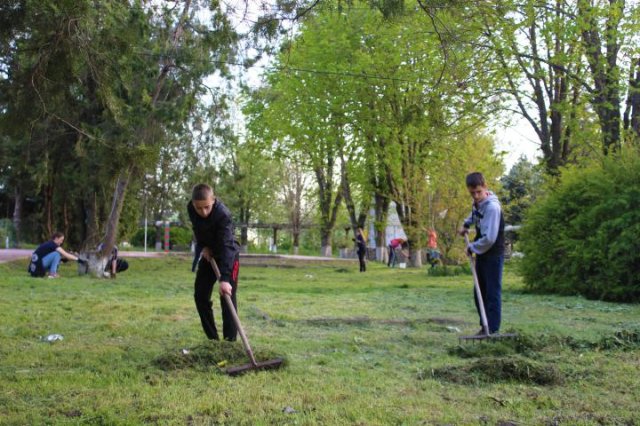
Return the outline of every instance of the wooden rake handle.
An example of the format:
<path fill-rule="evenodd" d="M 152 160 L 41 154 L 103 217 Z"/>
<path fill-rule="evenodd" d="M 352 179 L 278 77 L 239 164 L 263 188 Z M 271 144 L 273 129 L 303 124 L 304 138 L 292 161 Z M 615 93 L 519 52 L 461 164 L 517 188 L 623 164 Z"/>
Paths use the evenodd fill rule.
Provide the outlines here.
<path fill-rule="evenodd" d="M 478 278 L 475 266 L 475 261 L 472 255 L 468 252 L 468 247 L 470 243 L 468 235 L 465 232 L 464 236 L 466 245 L 465 250 L 469 259 L 470 267 L 472 274 L 474 282 L 474 287 L 479 307 L 482 325 L 485 334 L 489 336 L 489 328 L 485 309 L 484 302 L 482 296 Z"/>
<path fill-rule="evenodd" d="M 235 324 L 241 337 L 242 342 L 246 352 L 253 366 L 256 367 L 257 363 L 255 357 L 251 348 L 247 337 L 241 324 L 240 320 L 238 316 L 235 308 L 229 295 L 225 294 L 224 293 L 223 298 L 227 305 L 228 309 L 232 316 Z M 221 279 L 221 274 L 219 270 L 218 266 L 213 257 L 210 257 L 210 264 L 219 283 Z"/>

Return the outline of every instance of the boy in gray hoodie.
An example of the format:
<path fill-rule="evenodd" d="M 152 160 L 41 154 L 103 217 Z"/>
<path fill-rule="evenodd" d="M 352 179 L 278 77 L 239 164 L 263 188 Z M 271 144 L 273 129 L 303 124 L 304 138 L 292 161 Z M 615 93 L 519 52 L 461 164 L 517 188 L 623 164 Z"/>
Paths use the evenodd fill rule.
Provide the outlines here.
<path fill-rule="evenodd" d="M 469 232 L 470 225 L 475 225 L 476 233 L 474 240 L 467 248 L 468 252 L 476 255 L 476 270 L 487 317 L 490 333 L 497 333 L 500 327 L 501 317 L 501 301 L 502 275 L 504 259 L 504 219 L 499 201 L 495 194 L 488 190 L 484 177 L 481 173 L 475 172 L 466 176 L 467 188 L 473 200 L 471 215 L 464 221 L 464 225 L 459 231 L 460 235 L 464 235 Z M 474 291 L 474 299 L 479 313 L 478 302 Z M 482 328 L 479 334 L 484 334 Z"/>

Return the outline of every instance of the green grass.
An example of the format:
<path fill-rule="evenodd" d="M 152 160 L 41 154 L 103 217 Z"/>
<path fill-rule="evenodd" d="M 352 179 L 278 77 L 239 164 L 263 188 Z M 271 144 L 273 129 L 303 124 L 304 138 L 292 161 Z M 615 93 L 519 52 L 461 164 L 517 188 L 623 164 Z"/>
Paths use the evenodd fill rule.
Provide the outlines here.
<path fill-rule="evenodd" d="M 216 364 L 235 365 L 247 362 L 240 344 L 206 342 L 192 300 L 193 275 L 188 260 L 130 259 L 131 269 L 112 281 L 75 276 L 75 267 L 65 264 L 58 280 L 28 278 L 25 261 L 0 265 L 0 424 L 322 424 L 408 424 L 497 424 L 508 420 L 520 424 L 633 424 L 638 422 L 640 347 L 640 307 L 567 297 L 525 294 L 519 277 L 507 269 L 503 299 L 504 330 L 517 330 L 522 336 L 516 341 L 458 346 L 456 328 L 468 333 L 477 331 L 470 276 L 434 277 L 421 270 L 397 270 L 370 263 L 368 273 L 359 274 L 355 260 L 352 267 L 240 268 L 239 313 L 259 359 L 284 356 L 288 364 L 281 370 L 228 378 Z M 49 343 L 41 341 L 41 337 L 54 333 L 63 335 L 65 340 Z"/>

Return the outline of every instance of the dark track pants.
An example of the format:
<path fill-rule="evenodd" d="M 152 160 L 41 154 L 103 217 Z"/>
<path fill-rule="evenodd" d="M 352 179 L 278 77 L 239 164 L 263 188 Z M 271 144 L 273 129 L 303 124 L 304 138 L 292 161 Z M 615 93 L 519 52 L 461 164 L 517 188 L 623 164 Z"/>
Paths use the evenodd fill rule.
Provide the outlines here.
<path fill-rule="evenodd" d="M 359 259 L 360 271 L 360 272 L 364 272 L 366 271 L 366 267 L 365 256 L 366 252 L 364 251 L 358 251 L 357 254 Z"/>
<path fill-rule="evenodd" d="M 210 339 L 218 340 L 219 338 L 213 314 L 211 297 L 214 285 L 217 280 L 210 263 L 203 258 L 199 261 L 196 277 L 194 295 L 196 307 L 200 317 L 202 326 L 206 336 Z M 223 339 L 230 341 L 236 341 L 237 330 L 231 314 L 224 299 L 220 297 L 223 325 Z M 232 301 L 237 310 L 236 294 L 238 282 L 239 262 L 239 257 L 237 254 L 233 267 L 232 277 L 230 283 L 232 287 Z"/>
<path fill-rule="evenodd" d="M 488 324 L 490 333 L 495 333 L 499 331 L 501 320 L 501 301 L 502 277 L 504 258 L 503 256 L 480 256 L 476 258 L 476 270 L 487 317 Z M 476 295 L 474 290 L 474 300 L 479 317 L 480 312 Z M 481 319 L 479 324 L 482 326 Z"/>

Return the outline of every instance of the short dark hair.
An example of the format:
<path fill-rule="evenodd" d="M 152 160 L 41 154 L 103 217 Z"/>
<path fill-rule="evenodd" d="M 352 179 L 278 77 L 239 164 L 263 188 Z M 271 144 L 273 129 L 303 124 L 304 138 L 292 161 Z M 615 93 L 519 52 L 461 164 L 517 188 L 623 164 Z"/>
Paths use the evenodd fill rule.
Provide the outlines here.
<path fill-rule="evenodd" d="M 467 187 L 471 187 L 486 186 L 486 183 L 483 175 L 479 172 L 475 172 L 468 174 L 466 177 L 466 183 Z"/>
<path fill-rule="evenodd" d="M 51 237 L 51 240 L 53 240 L 57 239 L 61 237 L 64 237 L 64 233 L 57 231 L 53 233 Z"/>
<path fill-rule="evenodd" d="M 197 201 L 206 200 L 209 196 L 213 196 L 213 189 L 209 185 L 205 184 L 198 184 L 193 187 L 192 194 L 192 200 Z"/>

